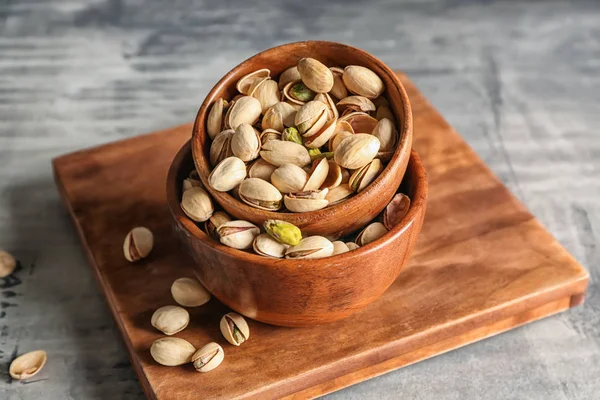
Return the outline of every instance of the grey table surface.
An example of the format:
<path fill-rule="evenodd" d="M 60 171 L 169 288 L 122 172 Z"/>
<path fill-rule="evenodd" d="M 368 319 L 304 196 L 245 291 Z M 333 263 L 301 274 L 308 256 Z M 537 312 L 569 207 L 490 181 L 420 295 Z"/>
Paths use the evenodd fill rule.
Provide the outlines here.
<path fill-rule="evenodd" d="M 140 399 L 144 397 L 127 357 L 126 351 L 84 257 L 78 238 L 59 200 L 51 175 L 50 158 L 64 153 L 191 121 L 209 88 L 232 66 L 259 51 L 285 42 L 308 39 L 326 39 L 355 45 L 375 54 L 391 66 L 405 70 L 424 93 L 494 171 L 592 275 L 587 302 L 581 307 L 345 389 L 326 397 L 358 399 L 596 399 L 600 397 L 600 200 L 600 6 L 599 2 L 541 1 L 355 1 L 298 1 L 88 0 L 84 1 L 0 0 L 0 247 L 17 255 L 23 266 L 0 285 L 0 399 Z M 23 385 L 6 377 L 13 355 L 39 348 L 47 350 L 50 359 L 38 382 Z"/>

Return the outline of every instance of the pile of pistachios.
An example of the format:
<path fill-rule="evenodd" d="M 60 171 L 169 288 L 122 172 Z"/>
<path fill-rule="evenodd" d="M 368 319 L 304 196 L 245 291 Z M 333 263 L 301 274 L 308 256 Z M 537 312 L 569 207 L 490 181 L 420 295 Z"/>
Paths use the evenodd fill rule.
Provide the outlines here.
<path fill-rule="evenodd" d="M 363 190 L 378 177 L 393 154 L 399 141 L 398 129 L 387 99 L 382 95 L 386 88 L 380 77 L 369 69 L 361 66 L 328 67 L 316 59 L 303 57 L 297 65 L 286 70 L 275 81 L 269 69 L 260 69 L 241 78 L 235 86 L 239 94 L 229 100 L 220 98 L 212 104 L 206 122 L 206 130 L 210 139 L 209 161 L 213 168 L 208 180 L 212 190 L 229 193 L 250 206 L 269 211 L 309 212 L 325 208 L 348 199 L 354 194 Z"/>
<path fill-rule="evenodd" d="M 296 226 L 283 220 L 268 220 L 260 227 L 248 221 L 240 220 L 234 220 L 224 211 L 215 211 L 213 200 L 204 188 L 195 170 L 182 183 L 183 196 L 182 194 L 181 208 L 188 217 L 198 223 L 209 236 L 229 247 L 241 250 L 252 251 L 259 255 L 268 257 L 294 259 L 322 258 L 344 253 L 358 248 L 379 239 L 395 226 L 399 224 L 408 211 L 411 201 L 409 197 L 402 193 L 397 193 L 379 216 L 356 235 L 340 239 L 331 237 L 317 236 L 303 237 L 301 230 Z"/>

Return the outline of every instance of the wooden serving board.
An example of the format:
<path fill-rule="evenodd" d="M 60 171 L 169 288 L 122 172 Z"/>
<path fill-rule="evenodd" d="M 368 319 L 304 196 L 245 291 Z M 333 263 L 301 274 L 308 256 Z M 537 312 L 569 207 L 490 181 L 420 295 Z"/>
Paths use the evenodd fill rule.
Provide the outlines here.
<path fill-rule="evenodd" d="M 588 284 L 588 274 L 487 168 L 463 140 L 443 119 L 406 77 L 401 75 L 411 99 L 414 114 L 415 146 L 428 169 L 429 185 L 428 210 L 419 242 L 406 269 L 382 297 L 364 310 L 342 321 L 313 328 L 280 328 L 250 321 L 251 339 L 240 347 L 228 345 L 219 333 L 219 319 L 228 309 L 215 299 L 203 307 L 189 309 L 192 323 L 178 335 L 198 347 L 212 340 L 223 344 L 226 356 L 221 366 L 210 373 L 197 373 L 191 366 L 163 367 L 153 361 L 148 350 L 152 342 L 163 335 L 150 326 L 150 316 L 157 307 L 174 303 L 170 295 L 171 281 L 182 276 L 192 276 L 191 259 L 181 250 L 172 233 L 165 198 L 165 177 L 171 159 L 191 134 L 191 124 L 63 156 L 54 161 L 55 178 L 65 204 L 72 216 L 93 269 L 125 341 L 134 367 L 149 399 L 246 398 L 311 398 L 330 392 L 581 304 Z M 129 264 L 122 255 L 122 241 L 129 229 L 139 225 L 148 226 L 155 234 L 155 247 L 149 259 L 137 264 Z"/>

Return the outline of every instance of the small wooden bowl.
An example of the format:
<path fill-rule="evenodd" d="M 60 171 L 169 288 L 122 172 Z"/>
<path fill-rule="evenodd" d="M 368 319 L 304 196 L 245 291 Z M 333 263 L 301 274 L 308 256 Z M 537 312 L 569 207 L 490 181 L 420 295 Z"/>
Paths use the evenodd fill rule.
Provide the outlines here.
<path fill-rule="evenodd" d="M 413 135 L 412 113 L 407 93 L 395 74 L 382 62 L 373 56 L 359 49 L 338 43 L 319 41 L 307 41 L 288 44 L 266 50 L 250 58 L 234 68 L 223 77 L 210 92 L 201 106 L 197 115 L 193 129 L 192 148 L 196 168 L 202 181 L 218 204 L 228 213 L 238 219 L 247 220 L 259 225 L 268 219 L 278 219 L 285 220 L 299 227 L 309 235 L 344 236 L 356 230 L 379 214 L 392 198 L 404 175 L 410 157 Z M 238 80 L 245 75 L 259 69 L 269 68 L 274 78 L 286 69 L 297 64 L 302 57 L 313 57 L 329 66 L 361 65 L 371 69 L 382 79 L 386 87 L 384 94 L 389 101 L 391 110 L 401 125 L 399 126 L 400 142 L 393 156 L 380 176 L 360 193 L 345 201 L 321 210 L 305 213 L 289 213 L 264 211 L 250 206 L 236 199 L 229 194 L 213 190 L 207 183 L 211 168 L 209 161 L 209 138 L 205 129 L 208 112 L 215 101 L 220 98 L 231 99 L 237 94 L 235 86 Z"/>
<path fill-rule="evenodd" d="M 232 309 L 250 318 L 270 324 L 294 327 L 315 325 L 342 319 L 362 309 L 379 297 L 395 280 L 404 266 L 417 240 L 425 213 L 427 194 L 427 182 L 425 170 L 416 152 L 412 151 L 406 175 L 400 189 L 411 198 L 411 207 L 401 223 L 381 238 L 356 250 L 332 257 L 308 260 L 293 260 L 269 258 L 227 247 L 210 237 L 181 211 L 182 182 L 194 167 L 189 142 L 177 154 L 169 170 L 167 180 L 167 200 L 173 219 L 173 226 L 183 245 L 195 260 L 194 272 L 203 285 L 218 299 Z"/>

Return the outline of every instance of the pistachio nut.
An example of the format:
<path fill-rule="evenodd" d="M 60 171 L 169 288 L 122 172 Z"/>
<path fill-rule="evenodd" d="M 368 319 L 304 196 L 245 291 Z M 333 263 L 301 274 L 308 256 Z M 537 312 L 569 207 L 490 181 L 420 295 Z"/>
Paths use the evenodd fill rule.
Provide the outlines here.
<path fill-rule="evenodd" d="M 217 228 L 217 232 L 220 238 L 220 242 L 225 245 L 234 248 L 242 250 L 247 249 L 251 247 L 255 237 L 260 234 L 260 229 L 250 222 L 241 220 L 234 220 L 222 224 Z"/>
<path fill-rule="evenodd" d="M 398 138 L 398 133 L 391 119 L 386 118 L 382 118 L 377 124 L 373 130 L 372 135 L 378 138 L 380 142 L 380 151 L 385 152 L 393 150 L 396 147 Z"/>
<path fill-rule="evenodd" d="M 356 192 L 359 193 L 363 190 L 370 184 L 374 181 L 384 168 L 383 163 L 378 159 L 373 159 L 371 162 L 364 166 L 355 170 L 351 176 L 349 182 L 350 187 Z"/>
<path fill-rule="evenodd" d="M 152 326 L 164 333 L 166 335 L 172 335 L 181 331 L 187 327 L 190 319 L 189 314 L 184 308 L 177 306 L 165 306 L 156 310 L 153 314 L 151 320 Z"/>
<path fill-rule="evenodd" d="M 261 147 L 260 138 L 258 131 L 253 126 L 243 123 L 236 128 L 231 141 L 231 148 L 234 155 L 243 161 L 250 161 L 257 158 Z"/>
<path fill-rule="evenodd" d="M 248 172 L 248 177 L 253 178 L 258 178 L 266 181 L 271 183 L 271 176 L 277 168 L 276 166 L 272 165 L 263 159 L 259 158 L 249 167 Z"/>
<path fill-rule="evenodd" d="M 241 200 L 247 204 L 257 208 L 269 211 L 275 211 L 281 209 L 282 195 L 273 184 L 258 178 L 248 178 L 239 185 L 239 195 Z"/>
<path fill-rule="evenodd" d="M 323 103 L 327 106 L 328 115 L 328 119 L 337 119 L 339 116 L 338 110 L 335 103 L 331 97 L 326 93 L 319 93 L 319 94 L 315 96 L 314 100 L 319 101 Z"/>
<path fill-rule="evenodd" d="M 334 241 L 332 242 L 333 246 L 333 251 L 332 255 L 336 255 L 344 253 L 349 251 L 349 249 L 347 245 L 344 242 L 340 241 Z"/>
<path fill-rule="evenodd" d="M 300 81 L 292 81 L 287 84 L 284 88 L 282 92 L 283 96 L 290 102 L 296 104 L 302 105 L 314 99 L 317 94 L 309 88 L 303 83 Z"/>
<path fill-rule="evenodd" d="M 261 109 L 263 113 L 267 111 L 272 106 L 279 102 L 279 91 L 277 82 L 273 80 L 267 78 L 261 82 L 251 94 L 251 96 L 259 100 L 261 105 Z"/>
<path fill-rule="evenodd" d="M 148 256 L 152 249 L 154 241 L 152 232 L 148 228 L 142 227 L 135 227 L 126 235 L 123 246 L 124 255 L 127 260 L 131 262 L 137 261 Z"/>
<path fill-rule="evenodd" d="M 383 223 L 387 229 L 391 230 L 401 222 L 408 212 L 410 208 L 411 201 L 409 197 L 402 193 L 397 193 L 386 207 L 383 213 Z"/>
<path fill-rule="evenodd" d="M 199 180 L 194 179 L 190 178 L 186 178 L 182 183 L 182 190 L 183 192 L 193 187 L 202 187 L 203 189 L 203 185 L 201 181 Z"/>
<path fill-rule="evenodd" d="M 342 176 L 342 184 L 348 184 L 349 182 L 350 174 L 348 170 L 344 168 L 341 168 Z"/>
<path fill-rule="evenodd" d="M 333 75 L 329 68 L 317 60 L 312 58 L 302 58 L 298 64 L 298 69 L 303 83 L 312 90 L 318 93 L 324 93 L 328 92 L 332 89 L 334 82 Z"/>
<path fill-rule="evenodd" d="M 279 78 L 279 89 L 282 90 L 289 82 L 301 80 L 301 77 L 299 72 L 297 66 L 294 66 L 289 68 L 282 73 Z"/>
<path fill-rule="evenodd" d="M 260 135 L 260 138 L 261 146 L 265 144 L 267 142 L 271 140 L 281 140 L 282 136 L 282 133 L 273 129 L 269 128 L 264 130 L 263 131 Z"/>
<path fill-rule="evenodd" d="M 379 76 L 369 69 L 365 67 L 352 65 L 345 67 L 342 77 L 343 81 L 347 89 L 354 94 L 366 97 L 370 99 L 374 99 L 380 96 L 385 89 L 384 83 Z"/>
<path fill-rule="evenodd" d="M 179 366 L 191 362 L 192 355 L 196 352 L 196 350 L 193 345 L 186 340 L 174 337 L 165 337 L 155 340 L 150 348 L 150 352 L 154 360 L 158 363 L 165 366 Z"/>
<path fill-rule="evenodd" d="M 284 202 L 287 209 L 293 212 L 306 212 L 315 211 L 324 208 L 328 205 L 328 201 L 326 197 L 329 189 L 324 189 L 322 190 L 314 190 L 295 193 L 289 193 L 284 196 Z"/>
<path fill-rule="evenodd" d="M 362 96 L 349 96 L 342 99 L 336 105 L 339 112 L 343 114 L 349 111 L 354 112 L 358 111 L 367 112 L 375 111 L 376 108 L 372 101 L 367 98 Z"/>
<path fill-rule="evenodd" d="M 250 95 L 251 88 L 256 85 L 256 82 L 261 81 L 265 79 L 270 77 L 270 70 L 266 69 L 260 69 L 244 76 L 237 82 L 236 87 L 237 91 L 245 95 Z"/>
<path fill-rule="evenodd" d="M 282 131 L 286 127 L 294 126 L 297 111 L 291 104 L 284 102 L 278 102 L 266 111 L 262 120 L 262 129 L 266 129 L 270 128 L 278 131 Z"/>
<path fill-rule="evenodd" d="M 319 190 L 325 181 L 328 175 L 329 171 L 329 163 L 326 158 L 322 158 L 314 161 L 311 170 L 309 174 L 308 179 L 305 184 L 302 191 Z"/>
<path fill-rule="evenodd" d="M 364 133 L 371 134 L 378 122 L 376 119 L 367 114 L 363 112 L 352 112 L 343 116 L 338 120 L 347 122 L 351 125 L 353 133 Z"/>
<path fill-rule="evenodd" d="M 269 163 L 276 166 L 281 166 L 285 164 L 293 164 L 302 167 L 311 163 L 311 159 L 307 149 L 303 146 L 293 142 L 272 140 L 264 144 L 260 152 L 260 156 Z"/>
<path fill-rule="evenodd" d="M 207 122 L 206 129 L 207 127 L 207 132 L 211 140 L 215 138 L 217 134 L 222 131 L 223 123 L 223 117 L 224 111 L 228 104 L 226 100 L 219 98 L 213 104 L 207 118 Z"/>
<path fill-rule="evenodd" d="M 310 136 L 307 136 L 308 133 L 304 135 L 305 137 L 305 146 L 309 148 L 319 148 L 327 143 L 334 133 L 336 125 L 336 119 L 331 119 L 324 124 L 319 130 Z"/>
<path fill-rule="evenodd" d="M 17 265 L 16 259 L 9 253 L 0 249 L 0 278 L 4 278 L 12 273 L 15 269 Z M 127 259 L 127 252 L 126 257 Z"/>
<path fill-rule="evenodd" d="M 231 129 L 222 131 L 218 134 L 212 142 L 209 152 L 209 157 L 211 165 L 215 166 L 219 163 L 224 159 L 233 155 L 231 147 L 231 141 L 235 131 Z"/>
<path fill-rule="evenodd" d="M 360 246 L 357 244 L 353 242 L 347 242 L 346 244 L 348 248 L 350 251 L 358 249 Z"/>
<path fill-rule="evenodd" d="M 238 346 L 249 339 L 250 333 L 248 325 L 244 318 L 240 315 L 236 313 L 230 312 L 223 316 L 220 322 L 220 328 L 221 332 L 227 341 L 233 345 Z"/>
<path fill-rule="evenodd" d="M 203 222 L 210 218 L 213 213 L 214 209 L 212 201 L 210 197 L 205 190 L 199 187 L 195 187 L 188 190 L 183 193 L 181 204 L 181 207 L 185 214 L 191 219 L 197 222 Z"/>
<path fill-rule="evenodd" d="M 379 121 L 383 119 L 384 118 L 390 119 L 391 121 L 395 122 L 395 118 L 394 115 L 390 109 L 389 106 L 385 105 L 380 105 L 382 106 L 377 107 L 376 114 L 376 119 Z M 382 98 L 384 97 L 379 97 Z"/>
<path fill-rule="evenodd" d="M 287 249 L 286 254 L 286 258 L 291 259 L 310 259 L 327 257 L 333 255 L 334 247 L 331 241 L 321 236 L 311 236 L 301 240 L 298 244 Z"/>
<path fill-rule="evenodd" d="M 285 164 L 276 169 L 271 176 L 271 183 L 282 193 L 290 193 L 299 192 L 303 190 L 308 180 L 308 175 L 306 171 L 294 164 Z"/>
<path fill-rule="evenodd" d="M 331 137 L 328 146 L 330 151 L 333 151 L 335 154 L 335 151 L 341 141 L 348 137 L 354 135 L 352 132 L 344 131 L 338 133 Z"/>
<path fill-rule="evenodd" d="M 226 115 L 225 121 L 228 127 L 235 130 L 242 123 L 253 125 L 257 122 L 262 112 L 262 106 L 259 100 L 253 97 L 247 96 L 243 96 L 231 104 L 231 105 Z"/>
<path fill-rule="evenodd" d="M 347 199 L 353 195 L 354 191 L 350 188 L 348 184 L 343 184 L 329 189 L 327 194 L 325 198 L 328 202 L 328 205 L 333 205 Z"/>
<path fill-rule="evenodd" d="M 279 242 L 288 245 L 297 245 L 300 241 L 302 239 L 302 235 L 300 229 L 294 225 L 288 222 L 280 220 L 266 220 L 263 225 L 268 235 L 275 239 Z"/>
<path fill-rule="evenodd" d="M 328 165 L 329 167 L 327 175 L 325 179 L 320 188 L 326 188 L 331 189 L 338 186 L 342 183 L 342 168 L 333 160 L 328 160 Z"/>
<path fill-rule="evenodd" d="M 354 170 L 368 164 L 376 156 L 380 146 L 379 141 L 375 136 L 368 134 L 358 133 L 344 139 L 339 143 L 334 152 L 334 159 L 338 165 L 345 168 Z"/>
<path fill-rule="evenodd" d="M 231 190 L 240 184 L 245 179 L 247 170 L 244 161 L 236 157 L 228 157 L 218 164 L 209 175 L 209 183 L 212 188 L 217 191 L 224 192 Z"/>
<path fill-rule="evenodd" d="M 359 246 L 363 246 L 368 244 L 380 238 L 385 235 L 388 231 L 386 227 L 382 223 L 378 222 L 373 222 L 363 229 L 356 238 L 356 242 Z"/>
<path fill-rule="evenodd" d="M 333 72 L 334 82 L 332 89 L 330 90 L 329 94 L 338 99 L 342 99 L 348 96 L 348 92 L 343 81 L 342 77 L 343 73 L 343 69 L 338 67 L 333 67 L 329 69 Z"/>
<path fill-rule="evenodd" d="M 199 349 L 192 355 L 191 360 L 195 369 L 199 372 L 208 372 L 214 369 L 219 366 L 222 362 L 224 358 L 224 351 L 220 345 L 214 342 L 211 342 Z"/>
<path fill-rule="evenodd" d="M 269 257 L 280 258 L 284 257 L 286 250 L 289 246 L 274 239 L 269 235 L 264 233 L 257 236 L 254 240 L 253 244 L 253 248 L 256 253 L 260 255 Z"/>
<path fill-rule="evenodd" d="M 303 143 L 302 139 L 297 129 L 293 127 L 290 127 L 285 129 L 281 135 L 281 140 L 285 141 L 289 141 L 302 145 Z"/>
<path fill-rule="evenodd" d="M 295 117 L 295 125 L 299 132 L 304 136 L 310 136 L 320 130 L 327 121 L 328 120 L 327 107 L 323 102 L 317 101 L 310 101 L 302 106 L 297 113 Z"/>
<path fill-rule="evenodd" d="M 183 277 L 175 280 L 171 286 L 171 293 L 174 300 L 183 307 L 196 307 L 204 305 L 211 299 L 211 295 L 197 279 Z"/>
<path fill-rule="evenodd" d="M 25 380 L 30 378 L 37 374 L 42 369 L 46 362 L 47 358 L 46 352 L 42 350 L 36 350 L 21 355 L 12 361 L 9 368 L 9 373 L 12 378 L 16 380 Z"/>
<path fill-rule="evenodd" d="M 231 219 L 228 214 L 222 211 L 218 211 L 212 215 L 209 219 L 205 221 L 205 230 L 207 234 L 216 240 L 220 239 L 217 233 L 218 227 L 223 223 L 231 221 Z"/>
<path fill-rule="evenodd" d="M 309 148 L 308 151 L 311 158 L 312 163 L 313 162 L 318 159 L 323 158 L 321 151 L 317 148 Z"/>

